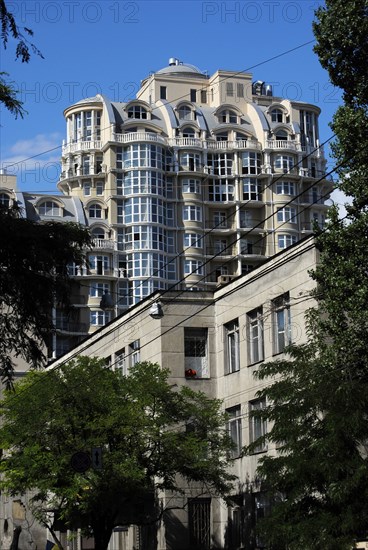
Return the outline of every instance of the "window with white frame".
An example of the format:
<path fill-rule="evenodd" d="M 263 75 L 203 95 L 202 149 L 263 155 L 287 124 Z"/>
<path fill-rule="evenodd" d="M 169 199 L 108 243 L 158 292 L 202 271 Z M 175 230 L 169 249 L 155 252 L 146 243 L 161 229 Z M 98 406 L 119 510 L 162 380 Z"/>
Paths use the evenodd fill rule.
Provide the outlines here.
<path fill-rule="evenodd" d="M 202 219 L 202 210 L 200 206 L 189 205 L 185 205 L 183 208 L 183 219 L 186 221 L 195 221 L 200 222 Z"/>
<path fill-rule="evenodd" d="M 272 301 L 273 319 L 274 335 L 273 342 L 274 354 L 282 353 L 286 346 L 290 345 L 292 340 L 291 323 L 290 302 L 289 293 L 285 293 Z"/>
<path fill-rule="evenodd" d="M 180 164 L 181 168 L 187 170 L 192 171 L 196 171 L 200 170 L 201 166 L 201 159 L 200 155 L 195 153 L 184 152 L 180 154 Z"/>
<path fill-rule="evenodd" d="M 260 153 L 248 151 L 241 154 L 242 164 L 242 174 L 259 174 L 261 171 L 261 157 Z"/>
<path fill-rule="evenodd" d="M 116 370 L 121 373 L 122 376 L 127 376 L 128 372 L 126 355 L 125 348 L 123 348 L 116 352 L 115 357 L 115 370 Z"/>
<path fill-rule="evenodd" d="M 233 444 L 231 451 L 231 457 L 234 459 L 239 457 L 241 453 L 242 447 L 242 431 L 241 412 L 241 408 L 239 404 L 237 406 L 226 409 L 226 413 L 228 417 L 227 426 L 228 432 Z"/>
<path fill-rule="evenodd" d="M 143 106 L 137 105 L 133 105 L 135 106 L 130 107 L 127 112 L 128 118 L 143 119 L 147 119 L 148 117 L 147 111 Z"/>
<path fill-rule="evenodd" d="M 94 203 L 88 207 L 88 209 L 89 217 L 92 218 L 98 219 L 102 219 L 103 217 L 103 210 L 100 204 Z"/>
<path fill-rule="evenodd" d="M 294 158 L 292 156 L 288 155 L 276 155 L 274 162 L 274 167 L 277 169 L 282 169 L 289 172 L 294 168 L 295 162 Z"/>
<path fill-rule="evenodd" d="M 108 293 L 110 289 L 109 284 L 110 283 L 104 283 L 95 281 L 91 281 L 90 284 L 90 289 L 89 294 L 91 297 L 95 297 L 100 298 L 106 293 Z"/>
<path fill-rule="evenodd" d="M 200 180 L 196 179 L 188 178 L 186 178 L 182 180 L 182 189 L 183 193 L 192 193 L 199 194 L 200 192 Z"/>
<path fill-rule="evenodd" d="M 227 215 L 225 211 L 217 211 L 213 213 L 213 224 L 215 228 L 227 228 Z"/>
<path fill-rule="evenodd" d="M 189 106 L 185 105 L 181 105 L 178 109 L 177 111 L 178 113 L 178 118 L 181 120 L 192 120 L 193 118 L 192 114 L 192 110 Z"/>
<path fill-rule="evenodd" d="M 295 183 L 293 182 L 282 181 L 278 181 L 276 185 L 276 193 L 280 195 L 288 195 L 292 196 L 295 195 Z"/>
<path fill-rule="evenodd" d="M 279 235 L 278 236 L 278 248 L 280 249 L 284 249 L 296 243 L 297 241 L 297 235 L 281 234 Z"/>
<path fill-rule="evenodd" d="M 133 366 L 140 361 L 140 340 L 138 339 L 129 344 L 130 364 L 132 366 Z"/>
<path fill-rule="evenodd" d="M 292 207 L 283 207 L 285 208 L 280 208 L 277 212 L 277 221 L 280 223 L 296 223 L 296 209 Z"/>
<path fill-rule="evenodd" d="M 224 325 L 225 343 L 225 351 L 226 355 L 225 364 L 225 374 L 236 372 L 240 370 L 240 353 L 239 330 L 239 324 L 238 319 L 236 319 Z"/>
<path fill-rule="evenodd" d="M 232 176 L 233 158 L 233 154 L 229 153 L 220 153 L 218 154 L 209 154 L 207 159 L 209 169 L 211 174 L 215 175 L 224 176 Z"/>
<path fill-rule="evenodd" d="M 283 112 L 281 109 L 277 108 L 276 108 L 271 111 L 271 118 L 272 122 L 281 123 L 283 122 Z"/>
<path fill-rule="evenodd" d="M 263 314 L 262 308 L 260 307 L 248 313 L 247 316 L 248 332 L 248 353 L 249 363 L 251 364 L 264 360 L 264 337 Z"/>
<path fill-rule="evenodd" d="M 90 314 L 90 324 L 93 326 L 102 326 L 106 324 L 106 323 L 110 321 L 110 312 L 108 311 L 98 310 L 96 311 L 91 311 Z"/>
<path fill-rule="evenodd" d="M 49 216 L 61 216 L 61 212 L 62 210 L 59 204 L 53 201 L 44 201 L 39 205 L 38 210 L 40 215 Z"/>
<path fill-rule="evenodd" d="M 261 184 L 259 184 L 255 178 L 242 178 L 243 194 L 243 200 L 251 200 L 258 201 L 262 200 L 262 188 Z"/>
<path fill-rule="evenodd" d="M 192 259 L 185 259 L 184 262 L 184 273 L 186 276 L 189 275 L 203 275 L 204 273 L 203 264 L 201 261 Z"/>
<path fill-rule="evenodd" d="M 209 185 L 209 200 L 215 202 L 219 202 L 234 201 L 234 187 L 233 180 L 210 180 Z"/>
<path fill-rule="evenodd" d="M 240 98 L 244 98 L 244 84 L 238 82 L 236 85 L 237 93 L 237 97 Z"/>
<path fill-rule="evenodd" d="M 289 134 L 284 130 L 280 129 L 275 132 L 275 139 L 278 141 L 287 141 L 289 137 Z"/>
<path fill-rule="evenodd" d="M 209 378 L 209 371 L 208 348 L 207 344 L 208 332 L 207 328 L 196 328 L 184 327 L 184 340 L 185 374 L 186 378 Z"/>
<path fill-rule="evenodd" d="M 99 195 L 103 195 L 104 189 L 104 182 L 102 181 L 97 181 L 96 184 L 96 195 L 101 196 Z"/>
<path fill-rule="evenodd" d="M 265 437 L 267 433 L 267 424 L 266 420 L 261 417 L 257 414 L 261 411 L 266 407 L 266 399 L 257 399 L 249 402 L 249 429 L 250 427 L 249 439 L 250 443 L 254 443 L 261 438 Z M 261 440 L 257 446 L 253 450 L 254 453 L 263 452 L 267 450 L 267 445 L 265 440 Z"/>
<path fill-rule="evenodd" d="M 181 131 L 182 137 L 187 138 L 195 138 L 195 130 L 192 128 L 187 126 L 183 128 L 182 129 Z"/>
<path fill-rule="evenodd" d="M 184 246 L 187 247 L 199 248 L 203 248 L 203 237 L 201 234 L 195 233 L 185 233 L 184 236 Z"/>
<path fill-rule="evenodd" d="M 92 271 L 96 272 L 96 274 L 100 275 L 104 275 L 108 274 L 109 269 L 110 265 L 110 260 L 108 256 L 100 255 L 90 255 L 89 258 L 89 266 Z"/>
<path fill-rule="evenodd" d="M 90 196 L 91 194 L 91 181 L 87 181 L 83 183 L 83 192 L 84 196 Z"/>

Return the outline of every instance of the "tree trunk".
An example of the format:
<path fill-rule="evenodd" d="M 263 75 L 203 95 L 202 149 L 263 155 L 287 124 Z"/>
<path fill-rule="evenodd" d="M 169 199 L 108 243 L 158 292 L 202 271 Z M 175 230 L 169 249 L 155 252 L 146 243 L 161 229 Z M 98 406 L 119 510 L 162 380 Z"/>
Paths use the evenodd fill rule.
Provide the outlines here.
<path fill-rule="evenodd" d="M 94 539 L 94 550 L 107 550 L 108 545 L 110 540 L 113 529 L 113 525 L 108 522 L 103 518 L 96 518 L 92 520 L 91 526 L 93 531 Z"/>

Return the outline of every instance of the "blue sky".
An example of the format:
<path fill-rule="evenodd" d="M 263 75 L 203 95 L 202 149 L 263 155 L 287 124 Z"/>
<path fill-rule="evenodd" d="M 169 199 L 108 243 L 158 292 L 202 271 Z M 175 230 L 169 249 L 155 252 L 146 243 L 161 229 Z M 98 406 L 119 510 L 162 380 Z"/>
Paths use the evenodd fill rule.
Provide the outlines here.
<path fill-rule="evenodd" d="M 31 28 L 34 32 L 33 41 L 42 53 L 45 59 L 33 55 L 28 65 L 15 60 L 14 43 L 9 41 L 7 50 L 2 53 L 1 70 L 8 72 L 20 91 L 28 114 L 22 119 L 16 119 L 2 108 L 1 116 L 1 149 L 0 166 L 18 175 L 18 188 L 23 191 L 42 192 L 55 192 L 58 178 L 58 166 L 62 141 L 65 137 L 63 110 L 71 104 L 83 98 L 103 93 L 112 99 L 124 101 L 135 96 L 141 80 L 151 72 L 167 66 L 169 57 L 175 57 L 186 63 L 190 63 L 211 74 L 218 69 L 253 72 L 254 80 L 262 80 L 273 85 L 274 94 L 317 104 L 322 110 L 320 121 L 321 142 L 332 136 L 328 124 L 340 102 L 340 92 L 329 83 L 328 74 L 321 67 L 310 43 L 275 59 L 273 57 L 313 40 L 312 24 L 315 9 L 322 3 L 314 0 L 199 1 L 130 1 L 108 0 L 97 1 L 71 0 L 6 0 L 7 8 L 13 12 L 19 24 Z M 25 160 L 35 155 L 35 159 Z"/>

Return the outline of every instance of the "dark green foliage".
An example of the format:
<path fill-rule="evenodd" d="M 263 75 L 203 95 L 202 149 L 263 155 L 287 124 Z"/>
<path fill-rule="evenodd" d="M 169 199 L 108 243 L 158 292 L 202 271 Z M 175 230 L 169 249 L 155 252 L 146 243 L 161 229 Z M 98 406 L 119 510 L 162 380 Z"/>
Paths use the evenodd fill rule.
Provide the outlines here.
<path fill-rule="evenodd" d="M 7 8 L 4 0 L 0 0 L 0 11 L 1 41 L 5 50 L 8 44 L 9 38 L 16 41 L 15 54 L 15 58 L 27 63 L 29 62 L 32 53 L 37 55 L 43 58 L 42 54 L 34 44 L 27 39 L 33 36 L 33 31 L 26 27 L 20 27 L 17 23 L 14 16 Z M 26 112 L 23 106 L 23 102 L 17 98 L 18 91 L 14 88 L 14 83 L 4 78 L 9 75 L 5 72 L 0 72 L 0 102 L 17 118 L 19 115 L 22 119 Z"/>
<path fill-rule="evenodd" d="M 100 360 L 81 357 L 52 371 L 30 373 L 20 382 L 15 385 L 15 392 L 7 393 L 2 405 L 4 425 L 0 430 L 0 445 L 5 451 L 0 466 L 2 477 L 1 487 L 15 494 L 35 489 L 34 509 L 37 516 L 46 523 L 46 509 L 55 509 L 68 527 L 81 527 L 87 532 L 91 527 L 95 537 L 95 549 L 106 549 L 113 527 L 123 524 L 155 522 L 160 512 L 155 507 L 155 489 L 167 489 L 180 490 L 178 474 L 187 481 L 185 485 L 195 482 L 206 491 L 224 495 L 229 489 L 232 478 L 226 470 L 230 444 L 220 403 L 188 388 L 170 387 L 167 371 L 152 363 L 142 363 L 134 366 L 126 377 L 105 367 Z M 71 456 L 78 451 L 90 452 L 95 447 L 101 447 L 103 468 L 99 470 L 89 469 L 83 474 L 75 472 L 70 465 Z"/>
<path fill-rule="evenodd" d="M 308 340 L 305 345 L 290 347 L 287 359 L 261 365 L 256 377 L 272 384 L 259 395 L 267 399 L 268 407 L 256 413 L 268 421 L 270 429 L 267 439 L 278 445 L 278 457 L 266 456 L 260 460 L 258 473 L 275 501 L 271 517 L 265 519 L 261 528 L 263 535 L 272 549 L 305 550 L 351 550 L 355 541 L 368 539 L 368 232 L 368 74 L 367 70 L 368 0 L 326 0 L 325 7 L 318 9 L 314 28 L 318 43 L 316 50 L 324 67 L 328 69 L 332 83 L 343 88 L 345 104 L 338 109 L 332 125 L 336 138 L 333 148 L 336 164 L 341 165 L 338 171 L 340 188 L 353 199 L 353 205 L 348 207 L 347 219 L 339 220 L 336 209 L 331 209 L 328 230 L 316 235 L 317 246 L 321 252 L 321 262 L 311 275 L 317 284 L 314 294 L 317 304 L 307 315 Z"/>
<path fill-rule="evenodd" d="M 13 371 L 12 358 L 21 357 L 33 367 L 40 367 L 44 362 L 44 341 L 53 328 L 51 317 L 51 307 L 57 303 L 67 305 L 69 301 L 70 287 L 70 280 L 67 273 L 67 262 L 83 263 L 85 251 L 90 242 L 89 231 L 76 224 L 64 224 L 53 222 L 40 224 L 20 217 L 17 209 L 0 208 L 0 297 L 1 301 L 0 314 L 0 377 L 7 383 L 11 382 Z"/>

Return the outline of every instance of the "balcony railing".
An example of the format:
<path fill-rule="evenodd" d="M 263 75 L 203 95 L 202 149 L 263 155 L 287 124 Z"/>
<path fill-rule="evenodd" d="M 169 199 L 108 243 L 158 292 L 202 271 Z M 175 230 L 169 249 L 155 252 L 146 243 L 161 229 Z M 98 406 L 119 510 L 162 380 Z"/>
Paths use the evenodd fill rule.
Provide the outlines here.
<path fill-rule="evenodd" d="M 293 140 L 267 140 L 266 145 L 267 148 L 274 149 L 279 149 L 295 151 L 302 151 L 302 147 L 301 147 L 300 143 L 297 142 Z"/>
<path fill-rule="evenodd" d="M 114 241 L 110 239 L 94 239 L 92 243 L 93 248 L 108 250 L 112 250 L 116 249 L 116 245 Z"/>
<path fill-rule="evenodd" d="M 166 144 L 166 139 L 163 137 L 157 134 L 146 132 L 132 132 L 130 133 L 122 134 L 116 133 L 112 133 L 112 140 L 121 143 L 129 143 L 139 141 L 144 141 L 157 143 Z"/>
<path fill-rule="evenodd" d="M 81 151 L 85 151 L 98 150 L 102 148 L 102 140 L 93 140 L 83 141 L 82 140 L 74 142 L 63 145 L 62 150 L 62 154 L 64 155 Z"/>

